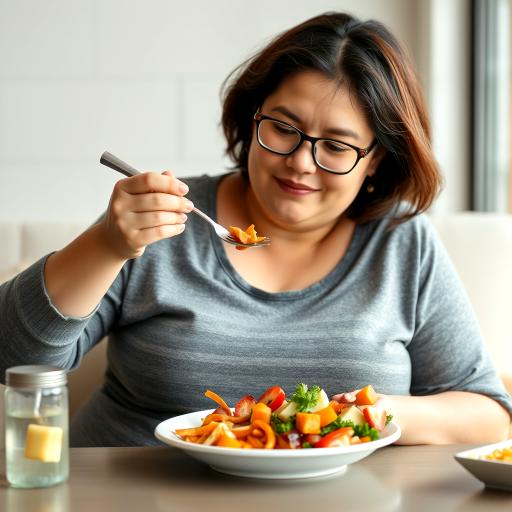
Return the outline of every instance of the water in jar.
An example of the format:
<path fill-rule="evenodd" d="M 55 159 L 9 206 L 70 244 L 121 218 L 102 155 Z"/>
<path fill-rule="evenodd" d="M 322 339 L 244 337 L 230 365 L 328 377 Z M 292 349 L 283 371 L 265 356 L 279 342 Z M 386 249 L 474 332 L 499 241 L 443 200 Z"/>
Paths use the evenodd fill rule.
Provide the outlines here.
<path fill-rule="evenodd" d="M 68 423 L 67 410 L 63 410 L 60 405 L 46 405 L 37 411 L 24 409 L 7 411 L 5 420 L 6 462 L 6 478 L 13 487 L 45 487 L 57 484 L 67 479 L 69 470 L 68 433 Z M 59 462 L 47 462 L 25 457 L 25 449 L 27 438 L 27 429 L 30 424 L 58 427 L 62 429 L 62 446 Z"/>

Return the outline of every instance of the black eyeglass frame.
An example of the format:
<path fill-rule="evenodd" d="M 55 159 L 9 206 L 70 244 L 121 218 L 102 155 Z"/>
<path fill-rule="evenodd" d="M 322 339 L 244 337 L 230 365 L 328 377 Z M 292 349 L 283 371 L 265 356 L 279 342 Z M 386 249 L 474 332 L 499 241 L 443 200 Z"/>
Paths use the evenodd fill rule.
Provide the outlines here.
<path fill-rule="evenodd" d="M 291 124 L 275 118 L 265 115 L 258 111 L 254 115 L 254 120 L 256 124 L 257 139 L 260 146 L 272 153 L 287 156 L 292 154 L 299 149 L 303 142 L 307 141 L 311 142 L 311 151 L 313 160 L 318 167 L 324 171 L 338 175 L 345 175 L 351 172 L 357 165 L 360 160 L 368 155 L 377 144 L 376 138 L 367 148 L 360 148 L 351 144 L 339 140 L 328 138 L 310 136 Z M 357 158 L 354 164 L 348 171 L 338 172 L 321 165 L 317 160 L 315 152 L 315 146 L 318 141 L 327 141 L 345 145 L 356 151 L 357 154 Z M 261 141 L 259 131 L 260 123 L 264 120 L 274 121 L 289 127 L 294 130 L 300 135 L 300 139 L 297 145 L 290 152 L 282 152 L 271 149 Z"/>

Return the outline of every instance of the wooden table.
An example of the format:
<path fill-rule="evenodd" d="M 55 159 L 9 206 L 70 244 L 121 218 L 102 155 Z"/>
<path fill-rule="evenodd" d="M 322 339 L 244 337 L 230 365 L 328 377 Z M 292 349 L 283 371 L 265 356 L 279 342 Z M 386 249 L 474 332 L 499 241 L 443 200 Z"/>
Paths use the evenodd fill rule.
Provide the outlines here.
<path fill-rule="evenodd" d="M 470 446 L 440 446 L 388 447 L 379 450 L 365 459 L 348 467 L 347 472 L 332 477 L 304 480 L 273 481 L 238 478 L 219 474 L 174 448 L 83 448 L 71 449 L 71 475 L 68 482 L 51 488 L 26 490 L 10 488 L 5 480 L 4 452 L 0 468 L 0 511 L 5 512 L 99 512 L 103 511 L 116 512 L 188 511 L 193 512 L 284 512 L 288 511 L 301 512 L 354 511 L 369 512 L 405 511 L 432 512 L 512 511 L 512 492 L 488 490 L 453 459 L 453 454 Z"/>

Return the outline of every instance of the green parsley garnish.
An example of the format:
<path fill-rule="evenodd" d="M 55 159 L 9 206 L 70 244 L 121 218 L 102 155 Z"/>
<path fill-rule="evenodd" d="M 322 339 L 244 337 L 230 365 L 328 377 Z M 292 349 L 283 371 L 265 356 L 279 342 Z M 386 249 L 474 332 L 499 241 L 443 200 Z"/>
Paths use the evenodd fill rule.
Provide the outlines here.
<path fill-rule="evenodd" d="M 317 404 L 320 397 L 321 388 L 315 384 L 309 390 L 307 385 L 303 383 L 299 383 L 296 388 L 290 400 L 297 405 L 297 411 L 302 412 L 306 412 L 310 410 Z"/>
<path fill-rule="evenodd" d="M 288 432 L 294 428 L 295 420 L 295 416 L 293 416 L 287 421 L 283 421 L 275 414 L 271 414 L 271 424 L 276 434 L 282 434 Z"/>

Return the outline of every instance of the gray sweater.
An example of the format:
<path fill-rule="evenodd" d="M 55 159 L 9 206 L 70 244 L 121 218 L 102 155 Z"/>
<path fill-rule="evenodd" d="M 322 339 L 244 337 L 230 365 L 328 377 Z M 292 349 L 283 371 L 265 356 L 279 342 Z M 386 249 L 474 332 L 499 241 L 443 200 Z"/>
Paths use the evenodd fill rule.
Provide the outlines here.
<path fill-rule="evenodd" d="M 280 385 L 290 394 L 298 382 L 321 385 L 329 395 L 372 384 L 381 394 L 424 395 L 450 390 L 466 390 L 491 396 L 512 412 L 512 404 L 483 345 L 477 322 L 457 275 L 426 217 L 421 215 L 388 231 L 389 218 L 358 225 L 346 255 L 324 279 L 300 291 L 268 293 L 249 285 L 233 270 L 221 243 L 204 221 L 190 214 L 184 234 L 148 246 L 143 256 L 126 264 L 94 312 L 86 318 L 63 317 L 50 302 L 43 280 L 44 258 L 0 288 L 0 375 L 9 367 L 22 364 L 54 364 L 71 369 L 77 367 L 85 353 L 108 333 L 108 369 L 103 387 L 75 417 L 71 429 L 72 446 L 107 446 L 160 444 L 153 436 L 154 426 L 168 417 L 215 406 L 203 394 L 208 387 L 221 395 L 232 405 L 245 394 L 258 395 L 271 385 Z M 216 191 L 219 178 L 206 176 L 187 180 L 191 190 L 188 197 L 211 216 L 216 218 Z"/>

